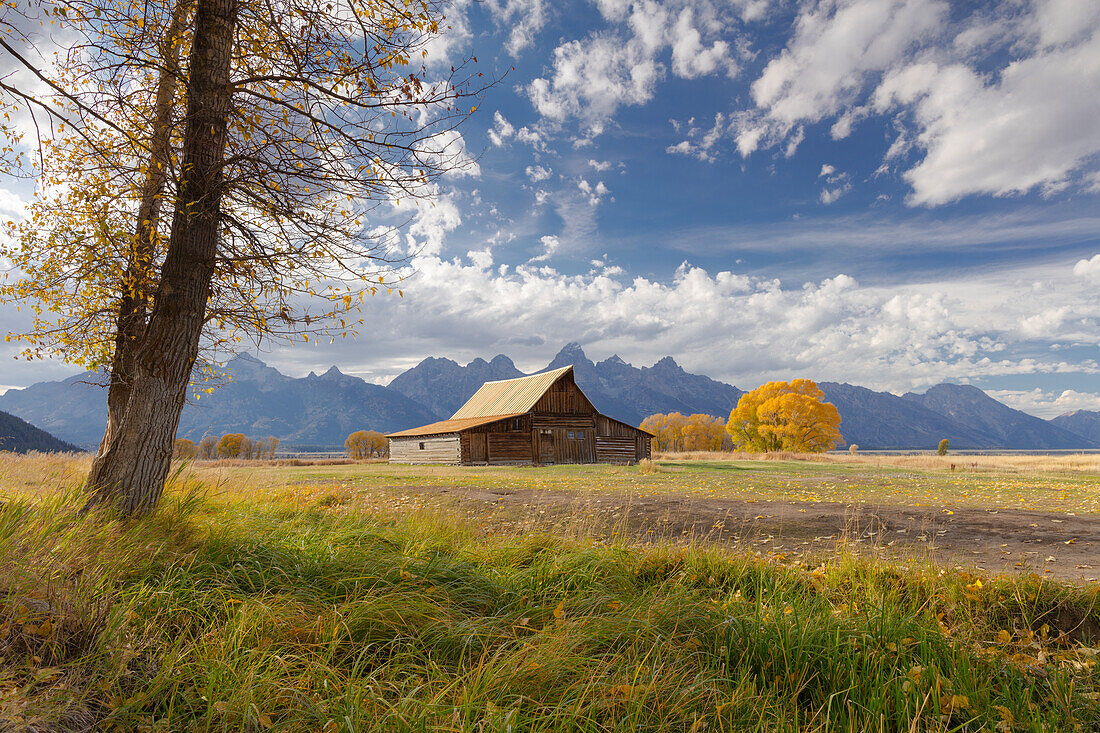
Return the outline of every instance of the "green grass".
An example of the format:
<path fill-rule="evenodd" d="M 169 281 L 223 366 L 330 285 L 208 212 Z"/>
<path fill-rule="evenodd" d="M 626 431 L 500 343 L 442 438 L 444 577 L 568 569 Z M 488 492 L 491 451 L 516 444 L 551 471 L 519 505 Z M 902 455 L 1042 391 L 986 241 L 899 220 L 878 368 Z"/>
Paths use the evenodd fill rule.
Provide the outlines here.
<path fill-rule="evenodd" d="M 630 467 L 584 466 L 555 466 L 542 468 L 402 466 L 381 463 L 327 466 L 217 468 L 205 469 L 235 483 L 243 480 L 274 492 L 322 485 L 375 489 L 385 486 L 395 490 L 450 486 L 497 490 L 581 491 L 628 492 L 638 496 L 671 494 L 740 499 L 859 503 L 882 505 L 965 507 L 997 509 L 1025 509 L 1093 514 L 1100 513 L 1100 499 L 1096 474 L 1017 471 L 951 471 L 846 463 L 820 463 L 801 461 L 660 461 L 661 472 L 644 474 Z"/>
<path fill-rule="evenodd" d="M 1027 578 L 986 580 L 930 567 L 913 570 L 846 557 L 819 567 L 763 561 L 701 545 L 687 548 L 610 546 L 548 535 L 507 537 L 448 514 L 347 506 L 332 492 L 261 492 L 238 477 L 177 480 L 158 515 L 128 524 L 75 512 L 76 499 L 61 489 L 9 497 L 0 508 L 0 729 L 239 730 L 698 731 L 1100 730 L 1097 590 Z M 501 480 L 526 480 L 536 472 L 519 470 L 484 472 Z M 565 480 L 557 469 L 538 480 Z"/>

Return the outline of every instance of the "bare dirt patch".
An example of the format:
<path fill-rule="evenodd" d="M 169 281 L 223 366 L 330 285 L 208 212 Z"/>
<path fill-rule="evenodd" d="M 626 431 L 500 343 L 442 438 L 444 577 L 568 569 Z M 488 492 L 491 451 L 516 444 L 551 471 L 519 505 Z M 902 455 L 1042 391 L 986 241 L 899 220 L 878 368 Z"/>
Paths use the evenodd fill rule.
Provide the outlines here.
<path fill-rule="evenodd" d="M 509 490 L 451 486 L 405 486 L 392 488 L 448 500 L 495 528 L 507 531 L 558 530 L 609 538 L 625 537 L 645 542 L 682 542 L 709 541 L 746 548 L 757 554 L 811 559 L 827 557 L 841 551 L 897 559 L 926 559 L 943 565 L 959 565 L 989 573 L 1037 573 L 1046 577 L 1089 582 L 1100 579 L 1100 516 L 1020 510 L 882 506 L 821 502 L 753 501 L 685 496 L 648 496 L 611 492 L 595 493 L 529 489 Z"/>

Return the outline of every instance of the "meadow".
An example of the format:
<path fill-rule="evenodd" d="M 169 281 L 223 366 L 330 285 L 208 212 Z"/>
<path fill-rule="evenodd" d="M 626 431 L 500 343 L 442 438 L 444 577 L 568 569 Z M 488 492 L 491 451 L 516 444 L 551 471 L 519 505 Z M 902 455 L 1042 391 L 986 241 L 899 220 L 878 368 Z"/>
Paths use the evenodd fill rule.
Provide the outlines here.
<path fill-rule="evenodd" d="M 1008 523 L 1054 547 L 1083 552 L 1100 519 L 1095 465 L 908 465 L 876 458 L 705 461 L 702 456 L 624 467 L 467 468 L 391 466 L 383 463 L 289 465 L 230 462 L 179 466 L 157 514 L 129 522 L 77 511 L 84 457 L 0 455 L 0 729 L 50 730 L 577 731 L 1090 731 L 1100 729 L 1100 585 L 1043 568 L 988 571 L 940 559 L 914 538 L 897 558 L 882 556 L 909 517 Z M 803 515 L 819 520 L 831 511 L 848 530 L 796 552 L 748 531 L 775 515 L 794 538 Z M 745 511 L 739 535 L 710 521 L 712 512 L 731 510 Z M 875 507 L 880 525 L 852 527 L 853 507 Z"/>

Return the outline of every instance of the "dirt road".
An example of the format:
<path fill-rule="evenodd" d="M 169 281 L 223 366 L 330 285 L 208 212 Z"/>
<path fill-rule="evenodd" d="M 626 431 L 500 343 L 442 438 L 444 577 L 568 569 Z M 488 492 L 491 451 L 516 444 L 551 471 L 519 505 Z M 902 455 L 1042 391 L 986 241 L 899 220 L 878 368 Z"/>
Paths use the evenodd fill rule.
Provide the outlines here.
<path fill-rule="evenodd" d="M 1092 582 L 1100 580 L 1100 516 L 1013 510 L 956 509 L 717 499 L 691 496 L 640 496 L 627 494 L 526 490 L 482 490 L 469 488 L 424 486 L 415 490 L 453 501 L 469 513 L 504 529 L 558 528 L 614 537 L 623 534 L 641 541 L 682 541 L 705 540 L 739 546 L 759 554 L 811 559 L 826 558 L 840 549 L 895 559 L 930 559 L 941 564 L 965 566 L 986 573 L 1037 573 L 1046 577 Z"/>

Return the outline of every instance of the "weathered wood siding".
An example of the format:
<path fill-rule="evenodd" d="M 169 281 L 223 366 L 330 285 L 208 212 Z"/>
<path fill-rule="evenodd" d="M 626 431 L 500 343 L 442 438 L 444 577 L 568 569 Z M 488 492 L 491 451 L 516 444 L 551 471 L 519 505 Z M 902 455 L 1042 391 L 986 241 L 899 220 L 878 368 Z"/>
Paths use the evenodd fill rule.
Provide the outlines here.
<path fill-rule="evenodd" d="M 463 431 L 460 435 L 462 460 L 464 464 L 498 465 L 529 464 L 533 462 L 534 445 L 532 439 L 530 415 L 515 417 Z"/>
<path fill-rule="evenodd" d="M 651 457 L 651 437 L 647 433 L 628 424 L 603 415 L 596 415 L 597 436 L 597 458 L 599 462 L 633 462 Z"/>
<path fill-rule="evenodd" d="M 461 463 L 467 465 L 538 465 L 596 463 L 632 463 L 650 456 L 650 436 L 628 424 L 599 414 L 569 374 L 552 385 L 529 412 L 523 415 L 462 429 L 457 433 L 419 437 L 391 438 L 391 461 L 398 463 Z"/>
<path fill-rule="evenodd" d="M 501 465 L 528 464 L 532 463 L 532 449 L 530 433 L 491 433 L 487 435 L 488 445 L 488 455 L 487 462 L 491 465 Z"/>
<path fill-rule="evenodd" d="M 641 431 L 625 423 L 603 415 L 597 415 L 596 420 L 596 426 L 599 435 L 604 436 L 611 437 L 632 438 Z"/>
<path fill-rule="evenodd" d="M 586 414 L 582 413 L 559 414 L 537 413 L 531 414 L 531 423 L 535 436 L 535 441 L 539 448 L 539 462 L 543 464 L 596 463 L 595 448 L 595 412 Z"/>
<path fill-rule="evenodd" d="M 531 413 L 574 414 L 580 414 L 593 415 L 597 414 L 595 408 L 588 399 L 572 380 L 570 375 L 556 382 L 538 401 L 532 409 Z"/>
<path fill-rule="evenodd" d="M 596 441 L 596 458 L 598 463 L 630 464 L 637 461 L 637 443 L 634 437 L 613 437 L 597 436 Z"/>
<path fill-rule="evenodd" d="M 419 464 L 431 463 L 456 464 L 461 462 L 461 445 L 459 435 L 455 434 L 448 435 L 390 438 L 390 463 Z"/>

